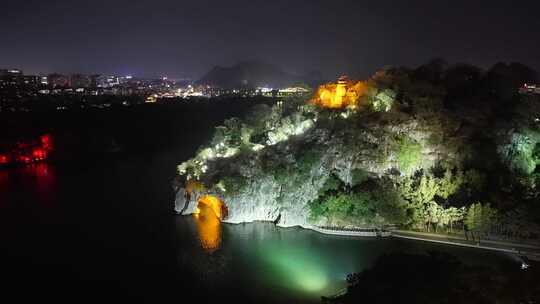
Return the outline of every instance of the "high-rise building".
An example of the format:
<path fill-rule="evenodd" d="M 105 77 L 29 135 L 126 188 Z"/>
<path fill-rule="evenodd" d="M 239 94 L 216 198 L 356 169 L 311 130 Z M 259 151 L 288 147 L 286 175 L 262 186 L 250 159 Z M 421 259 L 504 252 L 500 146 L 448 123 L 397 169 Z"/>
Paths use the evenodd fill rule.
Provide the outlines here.
<path fill-rule="evenodd" d="M 20 85 L 24 84 L 24 77 L 22 70 L 16 69 L 4 69 L 0 70 L 0 80 L 4 86 L 13 86 Z"/>
<path fill-rule="evenodd" d="M 0 69 L 0 76 L 4 77 L 6 76 L 10 76 L 14 77 L 18 76 L 22 76 L 24 75 L 22 71 L 23 70 L 15 69 Z"/>
<path fill-rule="evenodd" d="M 44 86 L 48 86 L 48 76 L 45 76 L 41 75 L 40 78 L 40 84 Z"/>
<path fill-rule="evenodd" d="M 41 84 L 41 78 L 40 76 L 30 75 L 24 75 L 23 78 L 23 82 L 25 87 L 29 87 L 36 88 L 40 86 Z"/>
<path fill-rule="evenodd" d="M 102 76 L 98 74 L 94 74 L 89 76 L 90 78 L 90 86 L 93 88 L 97 88 L 98 86 L 99 78 Z"/>
<path fill-rule="evenodd" d="M 120 84 L 120 80 L 118 76 L 114 76 L 94 75 L 93 77 L 96 84 L 96 87 L 101 88 L 109 88 Z"/>

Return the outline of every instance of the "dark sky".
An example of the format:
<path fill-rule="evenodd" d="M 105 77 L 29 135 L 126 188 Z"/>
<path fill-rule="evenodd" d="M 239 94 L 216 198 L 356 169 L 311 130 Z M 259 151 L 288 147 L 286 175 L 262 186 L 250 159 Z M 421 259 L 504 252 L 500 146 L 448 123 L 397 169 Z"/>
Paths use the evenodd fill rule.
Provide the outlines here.
<path fill-rule="evenodd" d="M 14 1 L 0 0 L 0 67 L 22 68 L 26 73 L 49 72 L 70 72 L 133 74 L 140 76 L 199 77 L 214 65 L 230 65 L 243 60 L 258 60 L 280 65 L 289 72 L 298 73 L 319 69 L 327 78 L 342 74 L 363 77 L 386 65 L 417 65 L 436 57 L 442 57 L 451 62 L 466 62 L 486 67 L 498 61 L 520 61 L 540 71 L 540 1 L 483 1 L 465 0 L 443 1 L 360 1 L 318 1 L 198 0 L 192 1 L 170 0 L 92 0 L 88 1 L 66 0 L 24 0 Z"/>

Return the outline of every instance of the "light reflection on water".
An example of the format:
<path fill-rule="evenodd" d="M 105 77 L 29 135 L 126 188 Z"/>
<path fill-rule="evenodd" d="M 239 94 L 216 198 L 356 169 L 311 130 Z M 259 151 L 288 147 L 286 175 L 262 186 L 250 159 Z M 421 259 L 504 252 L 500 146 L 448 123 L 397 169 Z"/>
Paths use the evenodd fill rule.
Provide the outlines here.
<path fill-rule="evenodd" d="M 280 228 L 268 223 L 222 224 L 216 219 L 214 223 L 210 218 L 180 217 L 176 224 L 180 226 L 189 225 L 191 237 L 198 241 L 192 244 L 199 248 L 194 250 L 187 244 L 180 249 L 180 268 L 190 267 L 199 278 L 201 284 L 210 288 L 233 288 L 256 298 L 264 294 L 268 301 L 320 302 L 320 296 L 333 294 L 347 286 L 345 278 L 348 273 L 361 271 L 371 267 L 379 256 L 396 251 L 422 254 L 433 249 L 454 254 L 466 262 L 489 264 L 493 261 L 499 261 L 505 258 L 501 255 L 483 251 L 392 239 L 355 238 L 323 235 L 312 231 L 299 228 Z"/>
<path fill-rule="evenodd" d="M 211 208 L 204 204 L 200 204 L 198 208 L 199 208 L 199 212 L 193 216 L 196 218 L 195 224 L 196 222 L 197 231 L 201 246 L 208 253 L 212 253 L 218 249 L 221 243 L 221 224 L 219 219 L 216 215 Z"/>
<path fill-rule="evenodd" d="M 293 246 L 287 243 L 278 243 L 264 246 L 260 252 L 262 262 L 272 269 L 271 274 L 271 279 L 279 279 L 274 282 L 279 282 L 278 286 L 288 289 L 296 290 L 304 292 L 315 292 L 320 293 L 328 287 L 331 275 L 325 257 L 318 252 L 310 250 L 304 246 Z"/>
<path fill-rule="evenodd" d="M 6 170 L 0 170 L 0 186 L 2 186 L 6 183 L 7 183 L 9 176 L 8 171 Z"/>
<path fill-rule="evenodd" d="M 39 196 L 40 200 L 28 200 L 42 207 L 49 208 L 57 205 L 57 177 L 53 166 L 45 162 L 39 162 L 15 168 L 4 169 L 0 169 L 0 206 L 11 203 L 13 204 L 20 200 L 19 195 L 28 197 Z M 13 192 L 12 189 L 26 189 L 22 194 Z"/>

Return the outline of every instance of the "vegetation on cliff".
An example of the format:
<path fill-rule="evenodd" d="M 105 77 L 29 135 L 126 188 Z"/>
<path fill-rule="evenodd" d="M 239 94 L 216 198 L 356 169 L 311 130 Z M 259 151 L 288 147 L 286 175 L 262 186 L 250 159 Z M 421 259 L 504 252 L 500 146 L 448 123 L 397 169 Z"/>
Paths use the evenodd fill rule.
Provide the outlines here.
<path fill-rule="evenodd" d="M 467 227 L 481 235 L 492 233 L 514 237 L 538 237 L 540 194 L 540 103 L 539 97 L 517 94 L 517 78 L 533 77 L 520 65 L 497 65 L 487 72 L 468 65 L 447 66 L 440 61 L 435 61 L 415 69 L 397 68 L 382 70 L 365 82 L 349 82 L 355 85 L 347 89 L 347 81 L 340 79 L 340 84 L 319 89 L 313 100 L 291 99 L 281 101 L 272 106 L 259 105 L 244 119 L 233 119 L 218 127 L 210 144 L 178 168 L 180 175 L 202 181 L 210 191 L 222 197 L 233 209 L 230 216 L 253 201 L 255 205 L 275 205 L 275 211 L 265 213 L 281 218 L 294 217 L 289 223 L 304 225 L 371 226 L 396 225 L 430 231 L 462 229 Z"/>

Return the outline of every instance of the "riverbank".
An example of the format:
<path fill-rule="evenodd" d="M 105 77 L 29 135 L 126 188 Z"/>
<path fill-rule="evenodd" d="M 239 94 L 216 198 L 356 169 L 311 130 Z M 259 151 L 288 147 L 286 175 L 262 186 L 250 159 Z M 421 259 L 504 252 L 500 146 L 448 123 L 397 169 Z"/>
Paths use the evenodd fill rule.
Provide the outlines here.
<path fill-rule="evenodd" d="M 485 240 L 475 241 L 468 240 L 464 237 L 461 237 L 457 235 L 446 235 L 431 233 L 410 231 L 406 230 L 392 230 L 392 236 L 398 238 L 423 241 L 459 246 L 466 247 L 484 249 L 510 253 L 518 255 L 522 255 L 534 260 L 540 261 L 540 245 L 527 244 L 508 241 Z"/>
<path fill-rule="evenodd" d="M 357 228 L 345 229 L 330 227 L 325 227 L 311 226 L 301 228 L 312 230 L 319 233 L 329 235 L 359 237 L 366 237 L 370 238 L 375 237 L 393 237 L 403 239 L 443 244 L 456 246 L 489 250 L 514 254 L 518 256 L 525 256 L 531 260 L 540 261 L 540 244 L 520 243 L 514 241 L 494 240 L 484 240 L 484 239 L 473 241 L 469 240 L 462 236 L 456 234 L 452 235 L 394 229 L 388 230 L 384 230 L 373 228 Z"/>
<path fill-rule="evenodd" d="M 444 244 L 456 246 L 483 249 L 509 253 L 521 256 L 525 256 L 531 260 L 540 261 L 540 244 L 520 243 L 514 241 L 490 240 L 471 241 L 462 236 L 456 235 L 441 234 L 394 229 L 390 231 L 374 229 L 354 229 L 346 230 L 333 228 L 312 226 L 310 229 L 323 234 L 360 237 L 392 237 L 411 240 L 421 241 Z"/>

